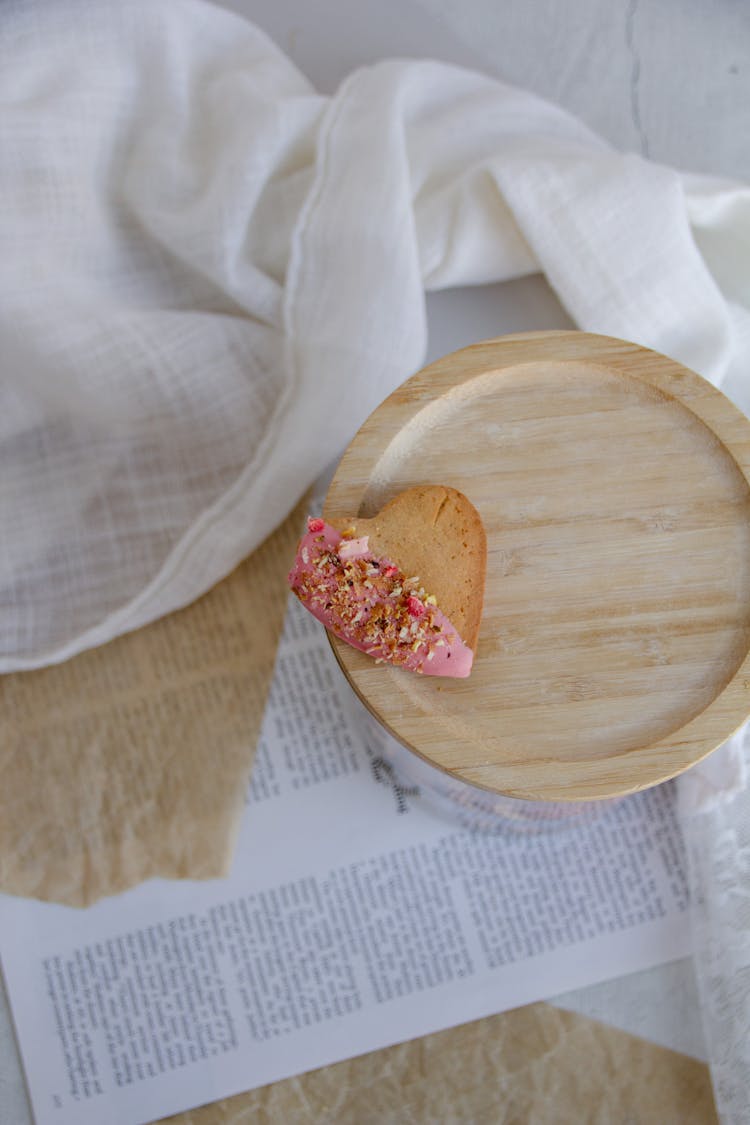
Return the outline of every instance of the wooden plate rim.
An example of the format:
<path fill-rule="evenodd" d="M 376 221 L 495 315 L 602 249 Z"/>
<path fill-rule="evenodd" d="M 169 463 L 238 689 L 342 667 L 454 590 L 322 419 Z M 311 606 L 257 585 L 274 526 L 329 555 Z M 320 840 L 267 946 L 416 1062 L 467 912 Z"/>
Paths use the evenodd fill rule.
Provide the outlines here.
<path fill-rule="evenodd" d="M 550 358 L 539 353 L 538 344 L 555 341 L 556 363 L 591 363 L 650 385 L 688 409 L 718 438 L 750 487 L 750 421 L 719 390 L 695 372 L 660 353 L 617 338 L 576 331 L 549 331 L 514 334 L 483 341 L 445 355 L 411 376 L 375 409 L 352 439 L 335 472 L 324 503 L 324 516 L 329 519 L 358 514 L 374 470 L 403 426 L 443 393 L 486 374 Z M 451 770 L 424 753 L 377 711 L 357 682 L 355 662 L 360 654 L 334 636 L 328 635 L 336 658 L 351 686 L 364 705 L 397 740 L 441 772 L 483 789 L 523 799 L 569 801 L 611 798 L 642 790 L 677 776 L 707 756 L 735 732 L 750 715 L 750 648 L 732 679 L 702 712 L 658 741 L 604 758 L 581 761 L 548 761 L 463 767 Z M 381 452 L 363 458 L 361 451 L 371 433 L 378 430 Z M 641 368 L 634 372 L 630 365 L 637 357 Z M 457 377 L 455 368 L 457 359 L 463 368 Z"/>

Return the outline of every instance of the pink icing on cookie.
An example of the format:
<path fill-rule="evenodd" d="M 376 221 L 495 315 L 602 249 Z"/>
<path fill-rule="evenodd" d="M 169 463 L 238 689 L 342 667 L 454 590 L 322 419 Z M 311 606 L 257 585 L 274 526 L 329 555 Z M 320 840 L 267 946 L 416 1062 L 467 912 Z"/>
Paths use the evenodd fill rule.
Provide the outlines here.
<path fill-rule="evenodd" d="M 409 578 L 389 559 L 375 557 L 370 551 L 367 538 L 344 538 L 321 519 L 311 519 L 299 545 L 294 565 L 288 578 L 291 588 L 307 609 L 331 631 L 356 648 L 374 657 L 423 674 L 463 678 L 470 674 L 474 653 L 461 639 L 449 619 L 419 585 L 418 577 Z"/>

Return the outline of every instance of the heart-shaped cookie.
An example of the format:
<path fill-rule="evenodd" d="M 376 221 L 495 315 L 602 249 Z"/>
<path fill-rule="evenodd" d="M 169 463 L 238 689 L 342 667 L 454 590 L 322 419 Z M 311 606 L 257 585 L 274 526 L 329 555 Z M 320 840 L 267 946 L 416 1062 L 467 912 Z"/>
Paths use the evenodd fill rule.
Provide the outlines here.
<path fill-rule="evenodd" d="M 486 568 L 486 537 L 478 512 L 463 494 L 446 486 L 417 486 L 396 496 L 372 519 L 310 520 L 288 581 L 304 605 L 336 635 L 380 661 L 387 661 L 423 674 L 468 676 L 479 634 Z"/>

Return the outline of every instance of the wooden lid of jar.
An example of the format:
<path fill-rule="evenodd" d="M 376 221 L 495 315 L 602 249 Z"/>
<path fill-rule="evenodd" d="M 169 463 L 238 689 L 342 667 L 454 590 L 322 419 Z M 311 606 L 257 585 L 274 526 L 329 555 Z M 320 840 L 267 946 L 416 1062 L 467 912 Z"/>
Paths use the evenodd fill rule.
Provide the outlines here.
<path fill-rule="evenodd" d="M 393 496 L 414 484 L 448 484 L 465 493 L 482 515 L 489 543 L 484 613 L 473 671 L 466 681 L 422 676 L 375 662 L 333 637 L 334 651 L 351 685 L 373 714 L 403 743 L 448 774 L 496 792 L 528 799 L 576 800 L 624 795 L 676 776 L 724 742 L 750 713 L 750 422 L 721 393 L 692 371 L 653 351 L 616 339 L 579 332 L 543 332 L 501 337 L 451 353 L 414 375 L 375 410 L 348 447 L 331 484 L 324 510 L 326 519 L 373 515 Z"/>

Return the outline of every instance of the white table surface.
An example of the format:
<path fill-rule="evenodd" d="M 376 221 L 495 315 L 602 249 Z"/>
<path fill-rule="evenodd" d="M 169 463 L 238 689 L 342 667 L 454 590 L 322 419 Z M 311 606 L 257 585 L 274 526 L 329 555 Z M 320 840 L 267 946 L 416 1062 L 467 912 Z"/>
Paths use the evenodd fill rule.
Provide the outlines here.
<path fill-rule="evenodd" d="M 390 56 L 433 57 L 479 69 L 551 99 L 578 115 L 615 146 L 685 169 L 750 180 L 750 5 L 741 0 L 625 0 L 620 4 L 586 0 L 340 0 L 223 0 L 223 4 L 257 22 L 323 92 L 331 92 L 351 69 Z M 679 962 L 555 998 L 553 1002 L 701 1059 L 705 1056 L 692 963 Z M 511 331 L 560 327 L 570 324 L 554 295 L 540 278 L 530 278 L 516 283 L 434 294 L 427 299 L 431 358 L 478 339 Z M 4 1125 L 30 1125 L 31 1118 L 6 1003 L 0 989 L 0 1122 Z"/>

